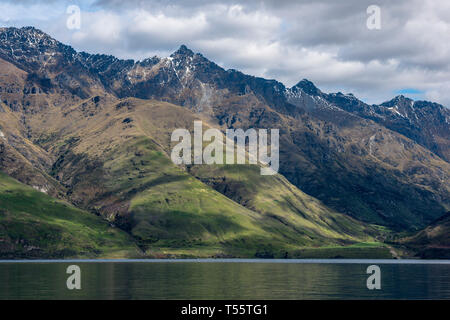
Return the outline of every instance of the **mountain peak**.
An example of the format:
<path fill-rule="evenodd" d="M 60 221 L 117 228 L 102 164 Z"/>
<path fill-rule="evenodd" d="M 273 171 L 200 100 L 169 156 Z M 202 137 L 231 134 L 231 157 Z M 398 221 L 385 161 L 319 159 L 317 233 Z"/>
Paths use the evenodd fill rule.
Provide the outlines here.
<path fill-rule="evenodd" d="M 25 27 L 21 27 L 19 30 L 27 31 L 31 32 L 35 32 L 43 34 L 45 33 L 39 29 L 36 28 L 32 26 L 23 26 Z"/>
<path fill-rule="evenodd" d="M 13 27 L 4 27 L 0 28 L 1 33 L 2 32 L 6 32 L 15 34 L 28 35 L 38 35 L 41 37 L 51 38 L 50 36 L 41 30 L 31 26 L 26 26 L 24 27 L 19 28 Z"/>
<path fill-rule="evenodd" d="M 294 88 L 299 88 L 303 90 L 306 93 L 313 96 L 316 96 L 321 94 L 321 92 L 314 84 L 314 83 L 306 79 L 303 79 L 295 85 Z"/>
<path fill-rule="evenodd" d="M 381 106 L 391 107 L 396 106 L 411 105 L 412 101 L 413 102 L 415 101 L 403 95 L 398 95 L 392 99 L 381 104 Z"/>
<path fill-rule="evenodd" d="M 393 100 L 398 101 L 411 101 L 413 100 L 409 98 L 404 96 L 405 95 L 397 95 L 397 96 L 393 98 Z"/>
<path fill-rule="evenodd" d="M 40 46 L 55 47 L 61 44 L 56 40 L 41 30 L 31 26 L 27 26 L 22 28 L 10 27 L 0 28 L 0 43 L 6 46 L 19 46 L 36 47 Z"/>
<path fill-rule="evenodd" d="M 191 50 L 185 45 L 184 44 L 180 46 L 179 49 L 172 54 L 171 57 L 178 55 L 189 56 L 193 56 L 195 53 Z"/>

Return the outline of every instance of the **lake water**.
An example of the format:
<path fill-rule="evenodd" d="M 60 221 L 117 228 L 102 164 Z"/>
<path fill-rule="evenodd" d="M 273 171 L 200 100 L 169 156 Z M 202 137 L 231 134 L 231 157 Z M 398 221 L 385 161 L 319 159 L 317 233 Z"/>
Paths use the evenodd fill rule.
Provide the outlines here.
<path fill-rule="evenodd" d="M 450 299 L 450 261 L 378 260 L 181 260 L 92 260 L 68 260 L 64 261 L 0 261 L 0 299 L 201 299 L 326 299 Z M 381 290 L 367 290 L 366 281 L 369 276 L 366 272 L 368 265 L 378 265 L 381 270 Z M 69 276 L 66 272 L 68 265 L 78 265 L 81 270 L 81 290 L 67 290 L 66 281 Z"/>

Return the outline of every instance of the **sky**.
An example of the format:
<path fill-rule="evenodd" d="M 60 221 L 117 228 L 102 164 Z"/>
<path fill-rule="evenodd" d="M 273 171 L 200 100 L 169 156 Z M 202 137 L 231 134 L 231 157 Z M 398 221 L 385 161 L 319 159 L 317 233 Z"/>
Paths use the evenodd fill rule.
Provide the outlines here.
<path fill-rule="evenodd" d="M 122 58 L 139 60 L 156 55 L 164 57 L 168 56 L 183 44 L 225 68 L 236 69 L 252 75 L 278 80 L 291 87 L 304 78 L 311 80 L 324 92 L 335 92 L 352 93 L 367 103 L 380 103 L 400 94 L 419 100 L 426 99 L 450 106 L 450 1 L 434 0 L 266 0 L 235 0 L 229 1 L 207 0 L 151 0 L 147 1 L 137 0 L 67 0 L 63 1 L 17 0 L 0 0 L 0 25 L 20 27 L 31 25 L 42 30 L 58 40 L 80 51 L 109 54 Z M 379 7 L 379 15 L 368 9 L 372 5 Z M 79 21 L 76 15 L 70 5 L 80 9 Z"/>

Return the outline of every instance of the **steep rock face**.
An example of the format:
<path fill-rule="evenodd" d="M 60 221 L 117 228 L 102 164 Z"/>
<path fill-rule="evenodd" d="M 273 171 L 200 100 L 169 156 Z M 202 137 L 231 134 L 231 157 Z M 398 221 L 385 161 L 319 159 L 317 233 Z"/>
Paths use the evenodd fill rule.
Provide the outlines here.
<path fill-rule="evenodd" d="M 96 74 L 90 72 L 84 62 L 85 55 L 81 53 L 77 53 L 74 49 L 57 41 L 41 31 L 32 27 L 26 27 L 21 29 L 11 28 L 2 28 L 0 31 L 0 58 L 13 64 L 27 73 L 26 83 L 30 88 L 24 88 L 24 93 L 42 92 L 49 93 L 60 93 L 65 90 L 82 98 L 86 98 L 91 95 L 97 90 L 103 90 L 102 86 Z"/>
<path fill-rule="evenodd" d="M 43 109 L 58 108 L 64 110 L 63 114 L 69 117 L 75 105 L 81 107 L 83 118 L 95 117 L 111 99 L 133 97 L 166 101 L 185 107 L 223 129 L 230 128 L 279 128 L 281 133 L 280 148 L 280 172 L 299 188 L 337 210 L 366 221 L 379 223 L 398 229 L 421 228 L 445 212 L 449 202 L 449 164 L 435 154 L 445 158 L 448 151 L 448 110 L 431 103 L 415 102 L 411 111 L 411 103 L 399 101 L 376 106 L 368 106 L 352 95 L 324 94 L 308 80 L 302 80 L 295 87 L 287 88 L 280 82 L 246 75 L 236 70 L 226 70 L 184 46 L 166 58 L 153 57 L 142 61 L 121 60 L 111 56 L 79 53 L 33 28 L 9 29 L 0 30 L 0 58 L 20 71 L 11 74 L 21 74 L 15 81 L 8 75 L 1 86 L 8 90 L 0 94 L 6 105 L 22 119 L 26 134 L 51 152 L 52 137 L 37 130 L 46 120 L 39 115 Z"/>

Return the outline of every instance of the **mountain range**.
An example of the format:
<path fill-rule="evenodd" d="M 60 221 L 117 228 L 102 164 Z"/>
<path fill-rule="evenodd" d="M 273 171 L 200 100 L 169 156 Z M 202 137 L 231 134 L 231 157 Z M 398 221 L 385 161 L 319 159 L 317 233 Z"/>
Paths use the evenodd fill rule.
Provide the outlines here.
<path fill-rule="evenodd" d="M 226 70 L 183 45 L 167 58 L 154 57 L 139 61 L 118 59 L 112 56 L 79 52 L 33 27 L 0 29 L 0 200 L 0 257 L 356 257 L 391 257 L 405 254 L 440 258 L 449 249 L 448 237 L 434 237 L 418 242 L 430 229 L 449 230 L 445 220 L 450 204 L 450 110 L 436 102 L 416 101 L 400 96 L 379 105 L 368 105 L 351 94 L 323 92 L 305 78 L 290 89 L 277 81 L 250 76 L 236 70 Z M 199 165 L 177 166 L 170 161 L 171 132 L 177 128 L 193 129 L 193 120 L 202 120 L 206 127 L 220 129 L 280 129 L 280 171 L 276 176 L 260 176 L 258 165 Z"/>

